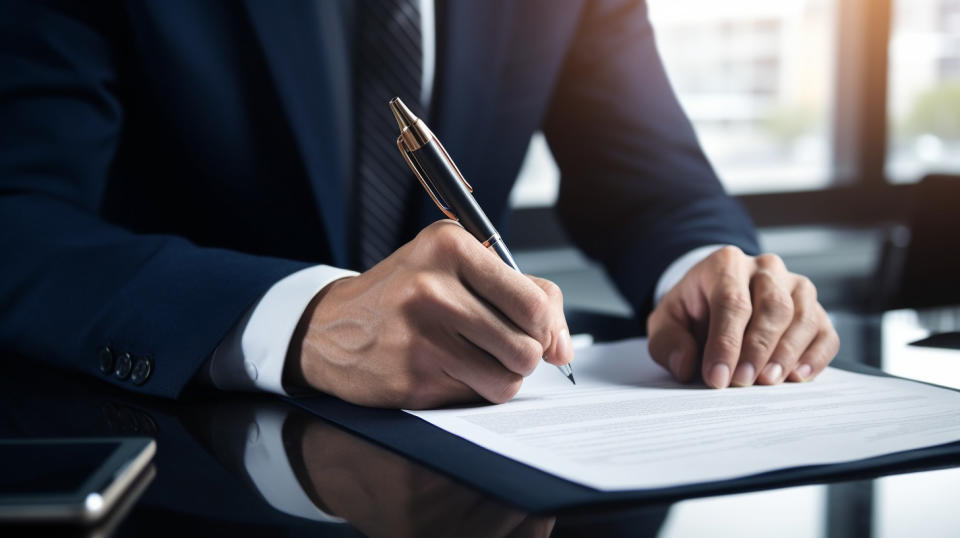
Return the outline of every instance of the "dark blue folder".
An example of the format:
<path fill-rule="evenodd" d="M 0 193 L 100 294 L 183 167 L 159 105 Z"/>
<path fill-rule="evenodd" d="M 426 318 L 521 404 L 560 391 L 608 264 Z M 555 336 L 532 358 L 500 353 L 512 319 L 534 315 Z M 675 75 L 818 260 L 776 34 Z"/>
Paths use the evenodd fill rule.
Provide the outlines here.
<path fill-rule="evenodd" d="M 960 442 L 892 454 L 846 463 L 792 468 L 734 479 L 673 487 L 609 492 L 601 491 L 571 482 L 507 458 L 449 433 L 425 421 L 401 411 L 360 407 L 326 395 L 289 400 L 316 415 L 410 458 L 507 503 L 533 513 L 541 513 L 610 504 L 661 502 L 684 498 L 837 480 L 869 477 L 913 470 L 960 465 Z M 858 363 L 835 362 L 833 366 L 861 373 L 888 376 L 881 371 Z"/>

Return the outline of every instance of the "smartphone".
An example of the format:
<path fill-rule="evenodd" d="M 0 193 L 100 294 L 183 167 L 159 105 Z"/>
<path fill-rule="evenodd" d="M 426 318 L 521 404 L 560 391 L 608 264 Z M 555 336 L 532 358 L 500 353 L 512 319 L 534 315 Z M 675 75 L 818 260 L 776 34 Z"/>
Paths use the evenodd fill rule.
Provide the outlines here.
<path fill-rule="evenodd" d="M 156 451 L 154 439 L 142 437 L 104 438 L 0 439 L 0 522 L 46 522 L 64 524 L 94 524 L 110 511 L 152 459 Z"/>

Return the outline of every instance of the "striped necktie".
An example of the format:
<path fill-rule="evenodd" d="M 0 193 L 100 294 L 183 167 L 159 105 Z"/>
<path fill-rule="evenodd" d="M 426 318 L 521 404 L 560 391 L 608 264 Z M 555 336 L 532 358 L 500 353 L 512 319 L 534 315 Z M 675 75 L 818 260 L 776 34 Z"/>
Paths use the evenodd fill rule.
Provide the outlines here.
<path fill-rule="evenodd" d="M 356 15 L 356 38 L 354 78 L 357 116 L 356 179 L 355 191 L 358 226 L 358 236 L 354 239 L 355 259 L 364 271 L 395 251 L 402 239 L 408 204 L 414 192 L 414 182 L 396 147 L 397 125 L 386 103 L 393 97 L 400 96 L 418 116 L 422 70 L 421 20 L 417 0 L 360 0 L 355 3 Z"/>

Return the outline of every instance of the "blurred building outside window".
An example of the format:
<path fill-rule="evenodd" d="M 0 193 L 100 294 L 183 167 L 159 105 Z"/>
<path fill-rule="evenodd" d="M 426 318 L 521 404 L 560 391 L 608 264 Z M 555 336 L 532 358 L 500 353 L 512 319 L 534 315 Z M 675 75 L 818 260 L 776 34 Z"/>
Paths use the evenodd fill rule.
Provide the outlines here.
<path fill-rule="evenodd" d="M 836 0 L 670 0 L 648 0 L 649 8 L 659 50 L 674 88 L 706 152 L 727 190 L 733 193 L 762 192 L 815 189 L 828 186 L 832 175 L 830 150 L 835 38 Z M 535 136 L 511 200 L 514 207 L 552 205 L 555 200 L 559 175 L 542 135 Z"/>
<path fill-rule="evenodd" d="M 813 189 L 827 186 L 832 173 L 830 147 L 833 86 L 836 0 L 722 0 L 649 0 L 649 8 L 660 51 L 671 81 L 708 155 L 727 190 L 736 193 Z"/>
<path fill-rule="evenodd" d="M 888 144 L 885 175 L 894 183 L 917 182 L 925 173 L 945 172 L 960 173 L 960 0 L 895 0 L 889 49 Z"/>

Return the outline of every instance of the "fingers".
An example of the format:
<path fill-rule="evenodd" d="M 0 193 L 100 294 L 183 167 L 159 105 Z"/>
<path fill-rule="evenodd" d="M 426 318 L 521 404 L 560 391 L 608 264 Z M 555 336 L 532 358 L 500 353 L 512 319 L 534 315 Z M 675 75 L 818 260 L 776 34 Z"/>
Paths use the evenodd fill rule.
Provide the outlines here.
<path fill-rule="evenodd" d="M 794 310 L 789 328 L 785 331 L 771 356 L 770 361 L 763 373 L 757 381 L 762 384 L 776 384 L 787 378 L 798 366 L 798 362 L 804 352 L 811 344 L 821 329 L 821 325 L 826 319 L 826 315 L 822 308 L 817 302 L 815 289 L 808 279 L 799 276 L 794 286 L 792 297 L 794 304 Z"/>
<path fill-rule="evenodd" d="M 740 355 L 745 331 L 753 311 L 747 279 L 737 275 L 725 275 L 718 279 L 709 300 L 710 319 L 707 338 L 704 348 L 702 375 L 707 385 L 716 388 L 724 388 L 728 386 Z"/>
<path fill-rule="evenodd" d="M 696 366 L 695 349 L 698 341 L 703 341 L 703 357 L 700 369 L 702 378 L 709 387 L 722 388 L 731 385 L 776 384 L 788 379 L 795 381 L 814 378 L 832 359 L 839 345 L 837 337 L 822 306 L 817 302 L 816 289 L 808 279 L 788 272 L 780 257 L 768 254 L 752 258 L 733 248 L 725 248 L 717 251 L 695 267 L 664 300 L 648 319 L 651 354 L 656 361 L 671 371 L 678 380 L 689 381 L 688 368 Z M 704 340 L 701 331 L 705 325 L 707 330 Z"/>
<path fill-rule="evenodd" d="M 452 223 L 434 223 L 423 232 L 431 235 L 429 241 L 438 252 L 430 253 L 437 259 L 447 260 L 467 289 L 499 312 L 515 326 L 541 344 L 546 359 L 553 364 L 565 364 L 571 360 L 573 355 L 562 307 L 562 295 L 557 285 L 543 279 L 531 279 L 515 270 L 486 248 L 460 226 Z"/>
<path fill-rule="evenodd" d="M 499 311 L 522 330 L 543 344 L 545 349 L 551 347 L 551 329 L 562 323 L 562 309 L 557 309 L 553 299 L 547 292 L 524 275 L 507 265 L 495 255 L 477 244 L 483 254 L 463 260 L 459 268 L 459 274 L 468 288 Z"/>
<path fill-rule="evenodd" d="M 524 377 L 530 375 L 545 357 L 552 364 L 565 364 L 571 361 L 573 352 L 568 330 L 562 314 L 562 298 L 556 285 L 544 279 L 530 277 L 547 293 L 560 315 L 556 320 L 555 327 L 550 330 L 552 346 L 546 349 L 536 340 L 521 330 L 498 311 L 482 300 L 465 290 L 447 302 L 445 306 L 438 310 L 438 323 L 447 325 L 453 333 L 457 333 L 478 348 L 483 350 L 509 370 Z"/>
<path fill-rule="evenodd" d="M 647 330 L 649 337 L 648 348 L 651 355 L 655 361 L 670 372 L 674 378 L 681 382 L 688 382 L 692 380 L 696 373 L 698 361 L 698 346 L 693 336 L 685 325 L 670 314 L 667 308 L 655 310 L 648 319 Z"/>
<path fill-rule="evenodd" d="M 551 305 L 551 310 L 555 315 L 550 318 L 552 326 L 549 330 L 551 344 L 543 350 L 543 358 L 548 362 L 555 365 L 562 365 L 567 364 L 573 360 L 574 354 L 571 338 L 564 314 L 562 293 L 559 287 L 551 281 L 538 277 L 526 275 L 531 281 L 544 291 Z"/>
<path fill-rule="evenodd" d="M 752 308 L 751 317 L 744 338 L 739 360 L 732 378 L 732 385 L 747 386 L 754 384 L 759 376 L 764 382 L 777 383 L 791 371 L 794 363 L 798 356 L 793 356 L 793 362 L 789 361 L 790 355 L 780 354 L 780 361 L 768 362 L 794 316 L 794 302 L 786 288 L 772 272 L 762 269 L 753 274 L 750 285 Z"/>
<path fill-rule="evenodd" d="M 509 370 L 495 358 L 461 337 L 460 342 L 454 342 L 446 348 L 455 350 L 454 354 L 447 354 L 441 362 L 442 370 L 451 378 L 462 383 L 467 386 L 483 398 L 493 403 L 503 403 L 510 400 L 520 389 L 523 379 L 521 375 Z"/>
<path fill-rule="evenodd" d="M 530 375 L 540 363 L 545 353 L 541 344 L 518 328 L 494 309 L 470 293 L 465 293 L 460 300 L 462 307 L 459 319 L 452 320 L 456 331 L 474 345 L 495 358 L 509 370 L 524 377 Z"/>
<path fill-rule="evenodd" d="M 827 319 L 826 327 L 820 330 L 814 340 L 801 356 L 795 370 L 788 376 L 791 381 L 803 382 L 812 380 L 823 371 L 836 355 L 839 349 L 839 337 Z"/>

